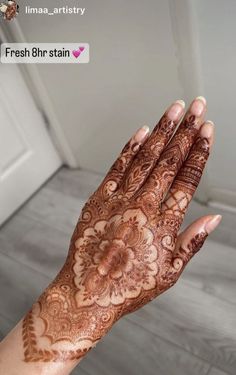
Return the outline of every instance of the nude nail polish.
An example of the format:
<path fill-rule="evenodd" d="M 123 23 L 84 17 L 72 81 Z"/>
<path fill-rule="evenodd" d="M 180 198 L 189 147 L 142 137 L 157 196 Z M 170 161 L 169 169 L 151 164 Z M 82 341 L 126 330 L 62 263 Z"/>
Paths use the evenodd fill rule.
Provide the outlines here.
<path fill-rule="evenodd" d="M 146 132 L 149 132 L 150 129 L 149 128 L 147 125 L 145 125 L 140 129 L 142 129 Z"/>
<path fill-rule="evenodd" d="M 200 136 L 204 138 L 209 139 L 212 137 L 214 130 L 214 125 L 212 121 L 207 121 L 207 123 L 206 121 L 202 127 L 201 126 L 200 132 Z"/>
<path fill-rule="evenodd" d="M 195 98 L 191 105 L 190 110 L 192 114 L 198 117 L 200 117 L 203 113 L 205 109 L 206 105 L 206 99 L 204 97 L 198 96 L 200 97 Z"/>
<path fill-rule="evenodd" d="M 206 101 L 205 97 L 201 96 L 199 96 L 195 98 L 195 100 L 199 100 L 203 101 L 203 102 L 206 106 Z"/>
<path fill-rule="evenodd" d="M 214 215 L 205 225 L 205 229 L 208 234 L 210 234 L 219 224 L 222 219 L 222 216 L 220 215 Z"/>
<path fill-rule="evenodd" d="M 168 118 L 173 121 L 179 121 L 184 111 L 185 105 L 184 101 L 182 100 L 178 100 L 172 104 L 167 113 L 168 113 Z"/>
<path fill-rule="evenodd" d="M 185 108 L 185 103 L 181 98 L 180 100 L 176 100 L 175 103 L 180 103 L 178 104 L 182 105 L 183 108 Z"/>
<path fill-rule="evenodd" d="M 134 137 L 134 138 L 137 143 L 141 143 L 145 140 L 148 135 L 149 131 L 149 127 L 145 125 L 146 126 L 141 127 L 136 133 Z"/>

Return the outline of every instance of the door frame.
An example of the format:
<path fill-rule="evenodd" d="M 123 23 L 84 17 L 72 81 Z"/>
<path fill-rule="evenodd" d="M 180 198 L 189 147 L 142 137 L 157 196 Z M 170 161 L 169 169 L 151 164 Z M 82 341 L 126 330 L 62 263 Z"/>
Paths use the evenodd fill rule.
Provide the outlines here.
<path fill-rule="evenodd" d="M 205 90 L 202 75 L 201 56 L 198 32 L 196 21 L 196 16 L 193 2 L 190 0 L 168 0 L 172 27 L 172 33 L 176 49 L 175 51 L 178 62 L 179 80 L 183 90 L 184 98 L 187 101 L 195 97 L 200 95 L 204 96 Z M 210 203 L 210 188 L 207 165 L 201 180 L 201 183 L 196 192 L 193 198 L 198 202 L 206 205 Z"/>
<path fill-rule="evenodd" d="M 78 168 L 78 162 L 75 157 L 68 142 L 52 104 L 44 84 L 43 83 L 36 64 L 19 64 L 19 68 L 26 83 L 33 97 L 35 104 L 42 114 L 50 137 L 64 164 L 71 168 Z M 16 18 L 13 22 L 0 23 L 0 36 L 1 42 L 27 43 L 26 39 Z"/>

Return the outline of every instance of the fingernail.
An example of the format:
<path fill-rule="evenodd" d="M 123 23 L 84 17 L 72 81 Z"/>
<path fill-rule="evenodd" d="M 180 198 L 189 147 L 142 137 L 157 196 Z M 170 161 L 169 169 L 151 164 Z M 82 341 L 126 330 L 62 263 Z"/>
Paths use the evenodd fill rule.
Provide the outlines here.
<path fill-rule="evenodd" d="M 201 96 L 199 96 L 195 98 L 195 100 L 199 100 L 203 101 L 203 102 L 206 106 L 206 101 L 205 97 Z"/>
<path fill-rule="evenodd" d="M 173 121 L 179 121 L 184 111 L 185 105 L 184 101 L 182 100 L 178 100 L 172 104 L 168 111 L 168 118 Z"/>
<path fill-rule="evenodd" d="M 202 126 L 200 130 L 200 136 L 204 138 L 209 139 L 212 137 L 214 130 L 214 123 L 211 121 L 206 121 Z"/>
<path fill-rule="evenodd" d="M 204 97 L 200 96 L 196 98 L 195 98 L 190 108 L 191 113 L 196 116 L 199 117 L 202 115 L 205 109 L 206 105 L 206 99 Z"/>
<path fill-rule="evenodd" d="M 136 133 L 134 137 L 135 141 L 138 143 L 142 143 L 146 138 L 149 132 L 149 127 L 145 125 L 146 126 L 141 127 Z"/>
<path fill-rule="evenodd" d="M 222 216 L 220 215 L 215 215 L 206 223 L 205 228 L 206 232 L 209 234 L 216 228 L 222 219 Z"/>
<path fill-rule="evenodd" d="M 179 103 L 184 109 L 185 107 L 185 102 L 184 101 L 180 99 L 181 100 L 176 100 L 175 103 Z"/>

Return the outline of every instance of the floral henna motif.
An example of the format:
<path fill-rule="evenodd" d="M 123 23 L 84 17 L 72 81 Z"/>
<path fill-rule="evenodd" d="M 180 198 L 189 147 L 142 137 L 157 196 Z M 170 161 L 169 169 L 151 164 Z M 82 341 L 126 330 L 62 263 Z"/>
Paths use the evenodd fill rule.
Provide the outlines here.
<path fill-rule="evenodd" d="M 120 314 L 119 307 L 115 310 L 102 308 L 98 309 L 97 306 L 77 307 L 75 298 L 76 290 L 72 278 L 67 277 L 69 271 L 73 275 L 72 265 L 66 264 L 63 270 L 52 284 L 48 288 L 33 307 L 32 311 L 27 314 L 23 322 L 24 359 L 26 362 L 37 361 L 53 361 L 78 360 L 86 354 L 96 343 L 99 339 L 105 335 Z M 38 327 L 39 320 L 44 323 Z"/>
<path fill-rule="evenodd" d="M 115 215 L 108 221 L 98 221 L 94 227 L 88 227 L 83 234 L 76 242 L 77 251 L 75 255 L 76 262 L 74 266 L 74 271 L 76 275 L 75 282 L 79 291 L 77 297 L 79 306 L 87 306 L 95 303 L 101 306 L 105 306 L 125 304 L 126 300 L 138 297 L 142 290 L 150 290 L 156 288 L 156 276 L 158 272 L 157 262 L 158 254 L 158 250 L 155 244 L 155 237 L 151 229 L 146 226 L 147 218 L 140 209 L 129 209 L 122 215 Z"/>
<path fill-rule="evenodd" d="M 23 337 L 25 348 L 25 360 L 48 361 L 46 360 L 60 361 L 82 355 L 92 347 L 111 327 L 121 316 L 140 307 L 164 291 L 162 284 L 162 274 L 158 271 L 165 272 L 168 268 L 170 263 L 176 237 L 175 230 L 178 225 L 178 221 L 168 218 L 162 218 L 153 226 L 149 224 L 145 206 L 142 206 L 140 201 L 140 207 L 122 210 L 108 219 L 97 220 L 91 219 L 87 224 L 87 217 L 96 218 L 89 212 L 98 209 L 90 203 L 88 212 L 83 211 L 76 231 L 72 238 L 71 247 L 67 261 L 61 272 L 41 297 L 31 313 L 25 320 L 24 325 L 32 328 L 35 321 L 40 318 L 44 323 L 40 336 L 48 339 L 53 350 L 36 349 L 39 335 L 32 332 L 32 336 L 26 335 L 23 329 Z M 70 344 L 70 350 L 61 352 L 56 346 L 64 341 Z M 33 345 L 28 337 L 32 337 Z M 164 253 L 170 253 L 169 258 Z M 79 344 L 80 350 L 75 349 Z"/>
<path fill-rule="evenodd" d="M 54 281 L 45 291 L 23 322 L 23 336 L 25 361 L 55 361 L 76 360 L 80 358 L 98 342 L 122 316 L 139 308 L 163 292 L 175 283 L 185 264 L 202 244 L 206 234 L 200 234 L 193 239 L 186 249 L 175 249 L 178 233 L 186 208 L 199 181 L 209 153 L 209 143 L 201 137 L 191 149 L 197 133 L 197 117 L 188 114 L 174 138 L 162 153 L 175 129 L 176 122 L 168 120 L 167 114 L 163 117 L 148 140 L 142 145 L 133 138 L 126 146 L 101 185 L 84 206 L 80 218 L 73 234 L 66 263 Z M 173 181 L 170 194 L 162 205 L 165 194 Z"/>

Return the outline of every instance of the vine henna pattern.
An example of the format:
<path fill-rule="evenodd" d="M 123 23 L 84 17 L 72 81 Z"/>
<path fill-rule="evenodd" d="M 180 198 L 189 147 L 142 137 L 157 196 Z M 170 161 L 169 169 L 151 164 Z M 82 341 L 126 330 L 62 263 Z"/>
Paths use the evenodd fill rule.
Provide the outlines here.
<path fill-rule="evenodd" d="M 33 314 L 31 310 L 23 321 L 23 326 L 22 330 L 23 334 L 24 348 L 25 362 L 36 362 L 38 361 L 49 362 L 72 360 L 78 360 L 84 356 L 88 351 L 90 349 L 85 349 L 83 350 L 79 349 L 75 351 L 52 350 L 40 349 L 38 351 L 37 344 L 37 338 L 35 332 Z"/>
<path fill-rule="evenodd" d="M 82 357 L 107 333 L 114 323 L 124 315 L 136 310 L 159 295 L 175 283 L 189 260 L 201 247 L 207 235 L 205 231 L 196 235 L 186 247 L 176 247 L 178 232 L 188 205 L 201 177 L 209 152 L 209 143 L 207 139 L 197 135 L 202 121 L 201 116 L 194 116 L 190 111 L 186 115 L 175 136 L 170 141 L 182 112 L 173 121 L 165 114 L 149 138 L 142 143 L 133 138 L 125 147 L 100 186 L 85 205 L 72 237 L 66 263 L 54 281 L 46 290 L 23 321 L 24 360 L 28 362 L 35 361 L 55 361 L 76 360 Z M 40 323 L 40 327 L 36 329 L 36 321 Z"/>

